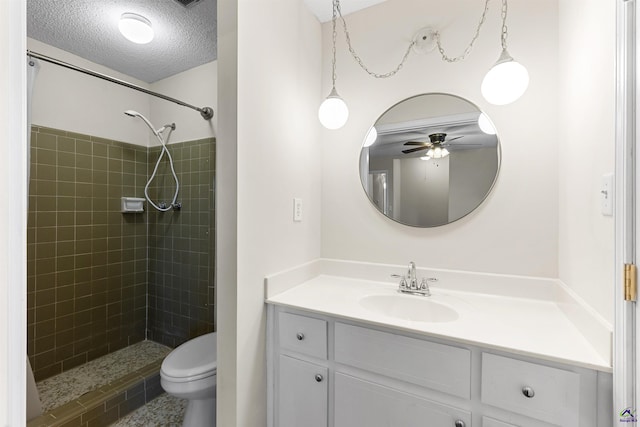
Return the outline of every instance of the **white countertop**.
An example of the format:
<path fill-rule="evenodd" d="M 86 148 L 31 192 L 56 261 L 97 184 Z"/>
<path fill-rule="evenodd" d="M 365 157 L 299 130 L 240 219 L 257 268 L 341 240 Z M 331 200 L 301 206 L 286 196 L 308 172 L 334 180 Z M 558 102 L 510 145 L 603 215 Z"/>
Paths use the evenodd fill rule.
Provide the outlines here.
<path fill-rule="evenodd" d="M 398 295 L 397 286 L 391 283 L 321 274 L 274 295 L 267 294 L 266 302 L 268 303 L 361 322 L 450 340 L 573 365 L 611 373 L 612 368 L 569 318 L 560 303 L 548 298 L 527 298 L 511 296 L 504 296 L 488 293 L 454 290 L 436 285 L 431 287 L 432 297 L 406 295 L 405 298 L 425 298 L 454 309 L 458 314 L 458 318 L 448 322 L 421 322 L 383 315 L 363 308 L 358 301 L 369 295 Z"/>

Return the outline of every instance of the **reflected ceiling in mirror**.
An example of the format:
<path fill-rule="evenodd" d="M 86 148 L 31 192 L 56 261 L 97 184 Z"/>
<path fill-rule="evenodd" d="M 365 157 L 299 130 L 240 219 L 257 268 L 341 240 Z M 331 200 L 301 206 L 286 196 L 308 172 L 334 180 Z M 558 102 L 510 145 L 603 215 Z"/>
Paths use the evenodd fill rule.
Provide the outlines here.
<path fill-rule="evenodd" d="M 396 222 L 415 227 L 433 227 L 449 224 L 471 213 L 486 199 L 496 181 L 500 165 L 500 146 L 494 127 L 489 118 L 470 102 L 460 97 L 442 93 L 431 93 L 412 97 L 397 103 L 380 116 L 365 137 L 360 157 L 360 176 L 363 187 L 372 204 L 383 214 Z"/>

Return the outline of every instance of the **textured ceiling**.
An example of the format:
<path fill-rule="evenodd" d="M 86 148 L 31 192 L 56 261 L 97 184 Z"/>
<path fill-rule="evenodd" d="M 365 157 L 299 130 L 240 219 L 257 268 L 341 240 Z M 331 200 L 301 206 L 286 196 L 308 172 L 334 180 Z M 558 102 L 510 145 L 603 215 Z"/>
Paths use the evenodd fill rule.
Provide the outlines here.
<path fill-rule="evenodd" d="M 214 60 L 217 56 L 216 0 L 200 0 L 186 7 L 173 0 L 27 0 L 27 31 L 29 37 L 77 55 L 91 61 L 108 67 L 146 82 L 151 83 Z M 139 45 L 126 40 L 118 31 L 118 22 L 121 15 L 127 12 L 136 13 L 150 19 L 156 35 L 149 44 Z M 302 0 L 322 23 L 331 20 L 332 0 Z M 385 1 L 381 0 L 341 0 L 341 9 L 345 15 Z"/>
<path fill-rule="evenodd" d="M 29 37 L 80 56 L 86 59 L 150 83 L 217 59 L 216 28 L 216 0 L 203 0 L 186 7 L 173 0 L 27 0 L 27 31 Z M 137 45 L 125 39 L 118 30 L 119 17 L 126 12 L 138 13 L 150 20 L 155 32 L 155 37 L 148 45 Z"/>
<path fill-rule="evenodd" d="M 332 6 L 332 0 L 304 0 L 304 2 L 307 6 L 316 16 L 320 22 L 326 22 L 331 21 L 333 9 Z M 343 16 L 383 2 L 387 0 L 340 0 L 341 11 Z"/>

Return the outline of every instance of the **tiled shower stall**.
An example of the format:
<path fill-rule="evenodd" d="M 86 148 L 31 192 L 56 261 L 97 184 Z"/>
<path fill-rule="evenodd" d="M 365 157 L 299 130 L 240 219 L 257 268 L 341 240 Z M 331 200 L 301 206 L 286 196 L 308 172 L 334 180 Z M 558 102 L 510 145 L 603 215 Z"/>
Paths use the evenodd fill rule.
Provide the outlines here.
<path fill-rule="evenodd" d="M 215 140 L 212 138 L 169 144 L 180 183 L 181 210 L 159 213 L 145 203 L 145 213 L 121 213 L 121 197 L 144 197 L 144 187 L 160 152 L 159 146 L 149 148 L 97 137 L 32 125 L 31 169 L 28 228 L 28 355 L 38 381 L 147 338 L 173 347 L 191 338 L 214 330 L 214 188 Z M 165 157 L 149 191 L 152 199 L 170 202 L 174 185 Z"/>

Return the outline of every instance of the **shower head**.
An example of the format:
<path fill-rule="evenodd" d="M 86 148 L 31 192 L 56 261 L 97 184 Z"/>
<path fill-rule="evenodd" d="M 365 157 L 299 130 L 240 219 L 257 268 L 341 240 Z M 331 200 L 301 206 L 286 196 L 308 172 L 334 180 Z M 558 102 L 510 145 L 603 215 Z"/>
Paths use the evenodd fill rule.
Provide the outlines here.
<path fill-rule="evenodd" d="M 158 132 L 153 127 L 153 126 L 148 119 L 141 114 L 133 110 L 126 110 L 124 113 L 129 116 L 134 117 L 138 117 L 142 119 L 156 136 L 157 137 L 159 137 Z"/>

